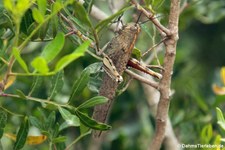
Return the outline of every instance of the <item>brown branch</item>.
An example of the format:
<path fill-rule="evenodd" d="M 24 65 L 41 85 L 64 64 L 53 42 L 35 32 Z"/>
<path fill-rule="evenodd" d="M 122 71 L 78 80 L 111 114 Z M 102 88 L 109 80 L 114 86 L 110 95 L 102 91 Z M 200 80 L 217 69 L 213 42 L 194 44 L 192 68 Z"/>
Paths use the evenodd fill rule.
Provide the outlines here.
<path fill-rule="evenodd" d="M 162 43 L 168 38 L 166 37 L 164 38 L 159 42 L 152 46 L 152 47 L 142 54 L 142 58 L 143 57 L 151 51 Z"/>
<path fill-rule="evenodd" d="M 144 92 L 146 96 L 147 101 L 149 105 L 149 110 L 154 118 L 156 117 L 157 107 L 159 101 L 160 95 L 159 91 L 150 86 L 149 86 L 146 84 L 142 84 Z M 172 127 L 170 118 L 168 117 L 167 121 L 166 130 L 165 138 L 163 143 L 166 148 L 166 150 L 179 150 L 179 146 L 178 148 L 179 143 L 176 137 Z M 146 75 L 143 74 L 141 75 L 149 79 L 150 78 Z"/>
<path fill-rule="evenodd" d="M 158 83 L 156 82 L 150 81 L 152 80 L 146 79 L 146 78 L 134 73 L 134 72 L 131 71 L 127 69 L 125 72 L 131 76 L 135 79 L 141 81 L 141 82 L 146 84 L 156 89 L 158 89 Z"/>
<path fill-rule="evenodd" d="M 162 25 L 156 17 L 154 17 L 154 14 L 148 11 L 138 4 L 135 0 L 131 0 L 131 2 L 134 6 L 135 5 L 136 8 L 144 14 L 145 14 L 146 17 L 150 19 L 157 28 L 162 36 L 169 36 L 171 35 L 171 31 Z M 167 35 L 164 35 L 165 34 Z"/>
<path fill-rule="evenodd" d="M 159 84 L 160 98 L 157 110 L 156 121 L 156 131 L 152 142 L 150 145 L 149 150 L 159 150 L 165 136 L 166 127 L 166 123 L 168 119 L 168 113 L 170 101 L 170 95 L 171 77 L 172 75 L 176 52 L 176 48 L 178 37 L 178 24 L 180 8 L 180 0 L 171 0 L 170 10 L 169 21 L 169 28 L 171 35 L 164 43 L 165 43 L 166 51 L 164 61 L 164 66 L 163 77 Z"/>

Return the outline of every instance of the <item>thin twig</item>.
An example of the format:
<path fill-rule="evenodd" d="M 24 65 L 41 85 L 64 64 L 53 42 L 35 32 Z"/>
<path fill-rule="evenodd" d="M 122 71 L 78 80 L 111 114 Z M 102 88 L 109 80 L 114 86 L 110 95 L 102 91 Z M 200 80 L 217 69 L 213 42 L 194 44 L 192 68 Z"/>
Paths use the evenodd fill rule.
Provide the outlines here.
<path fill-rule="evenodd" d="M 147 54 L 156 47 L 160 45 L 162 43 L 168 38 L 166 37 L 164 38 L 159 42 L 152 46 L 152 47 L 142 54 L 142 57 L 146 55 Z"/>
<path fill-rule="evenodd" d="M 143 83 L 147 84 L 156 89 L 158 89 L 158 83 L 151 81 L 133 72 L 127 69 L 124 71 L 135 79 L 141 81 Z"/>
<path fill-rule="evenodd" d="M 171 31 L 162 25 L 156 17 L 154 17 L 154 14 L 148 11 L 138 4 L 135 0 L 131 0 L 131 3 L 140 11 L 144 13 L 142 14 L 145 14 L 147 18 L 149 18 L 157 28 L 162 36 L 166 36 L 162 33 L 165 33 L 167 37 L 168 36 L 172 35 L 171 34 Z"/>
<path fill-rule="evenodd" d="M 180 15 L 189 5 L 190 4 L 186 1 L 188 0 L 185 0 L 180 8 L 180 13 L 179 11 Z"/>

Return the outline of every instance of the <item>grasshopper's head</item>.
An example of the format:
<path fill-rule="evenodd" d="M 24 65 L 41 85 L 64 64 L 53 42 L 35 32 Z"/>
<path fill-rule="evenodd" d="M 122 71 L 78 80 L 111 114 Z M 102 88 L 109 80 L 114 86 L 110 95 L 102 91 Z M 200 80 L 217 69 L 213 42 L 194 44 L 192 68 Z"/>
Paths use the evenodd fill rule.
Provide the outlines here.
<path fill-rule="evenodd" d="M 123 30 L 126 32 L 127 30 L 127 32 L 131 32 L 135 34 L 138 34 L 141 30 L 140 25 L 137 23 L 128 23 L 127 25 L 123 26 Z"/>

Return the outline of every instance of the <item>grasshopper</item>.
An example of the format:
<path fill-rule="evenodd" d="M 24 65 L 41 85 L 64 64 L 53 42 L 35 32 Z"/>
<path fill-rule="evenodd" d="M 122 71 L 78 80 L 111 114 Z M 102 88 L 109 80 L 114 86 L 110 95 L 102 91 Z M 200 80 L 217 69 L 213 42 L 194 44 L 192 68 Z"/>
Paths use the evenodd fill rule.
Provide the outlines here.
<path fill-rule="evenodd" d="M 114 98 L 115 96 L 116 90 L 119 84 L 119 83 L 122 79 L 122 75 L 126 68 L 136 41 L 137 37 L 140 32 L 140 28 L 139 24 L 135 23 L 131 23 L 126 26 L 123 26 L 123 27 L 118 33 L 109 43 L 106 48 L 106 50 L 107 56 L 106 54 L 102 55 L 106 57 L 103 58 L 103 69 L 106 70 L 106 74 L 103 78 L 103 82 L 99 90 L 99 94 L 106 97 L 110 100 L 105 104 L 96 106 L 94 109 L 93 118 L 98 121 L 101 122 L 106 122 L 106 120 Z M 94 133 L 94 137 L 98 137 L 101 135 L 101 131 L 95 131 Z"/>
<path fill-rule="evenodd" d="M 140 25 L 137 23 L 130 23 L 124 26 L 123 26 L 121 30 L 119 30 L 117 35 L 113 38 L 111 40 L 107 45 L 106 48 L 106 53 L 103 53 L 104 58 L 103 59 L 103 69 L 104 69 L 106 73 L 104 77 L 103 76 L 103 81 L 101 86 L 99 90 L 99 95 L 101 95 L 106 97 L 110 100 L 105 104 L 96 106 L 94 109 L 93 118 L 98 121 L 101 122 L 106 122 L 107 117 L 113 102 L 118 85 L 123 81 L 122 75 L 125 70 L 126 70 L 127 66 L 130 66 L 141 71 L 159 79 L 161 79 L 162 75 L 151 70 L 145 65 L 141 63 L 134 59 L 130 58 L 135 43 L 137 39 L 137 37 L 140 32 Z M 101 135 L 101 131 L 95 131 L 94 133 L 94 137 L 98 137 Z"/>

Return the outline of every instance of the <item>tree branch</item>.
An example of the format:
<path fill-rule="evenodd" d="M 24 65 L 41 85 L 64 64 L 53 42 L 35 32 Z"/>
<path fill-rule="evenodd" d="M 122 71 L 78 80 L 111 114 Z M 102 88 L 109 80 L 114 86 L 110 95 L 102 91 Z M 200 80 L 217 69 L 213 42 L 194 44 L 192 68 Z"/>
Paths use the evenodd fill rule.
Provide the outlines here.
<path fill-rule="evenodd" d="M 172 75 L 176 52 L 176 48 L 178 37 L 178 23 L 180 8 L 180 0 L 171 0 L 170 10 L 169 21 L 169 28 L 171 35 L 164 43 L 165 43 L 166 51 L 164 61 L 164 69 L 163 74 L 162 72 L 163 77 L 159 84 L 160 98 L 157 110 L 156 121 L 156 131 L 152 142 L 150 145 L 149 149 L 152 150 L 159 150 L 161 146 L 163 140 L 165 136 L 166 129 L 166 125 L 168 118 L 168 113 L 170 101 L 170 95 L 171 77 Z"/>
<path fill-rule="evenodd" d="M 141 11 L 144 15 L 145 14 L 146 17 L 150 19 L 157 28 L 162 36 L 169 36 L 171 35 L 171 31 L 162 25 L 157 18 L 154 17 L 154 14 L 148 11 L 141 6 L 134 0 L 131 1 L 131 2 L 137 9 L 137 10 Z M 165 34 L 167 35 L 164 35 Z"/>
<path fill-rule="evenodd" d="M 141 82 L 146 84 L 156 89 L 158 89 L 158 83 L 147 79 L 148 78 L 145 78 L 137 74 L 136 74 L 133 72 L 127 69 L 127 70 L 124 71 L 135 79 L 141 81 Z"/>

